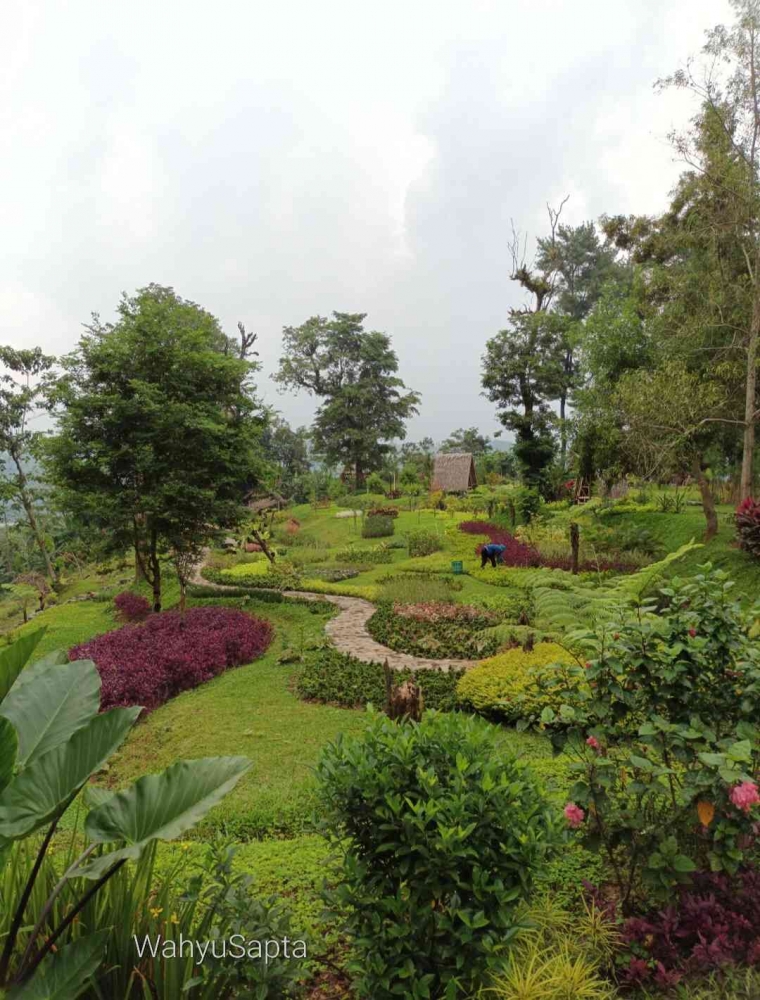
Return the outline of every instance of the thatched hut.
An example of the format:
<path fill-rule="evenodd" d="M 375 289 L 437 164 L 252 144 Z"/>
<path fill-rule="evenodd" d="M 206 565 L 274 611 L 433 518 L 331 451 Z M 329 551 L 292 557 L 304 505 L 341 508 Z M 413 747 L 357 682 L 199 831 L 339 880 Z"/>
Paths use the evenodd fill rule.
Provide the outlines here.
<path fill-rule="evenodd" d="M 444 453 L 435 456 L 432 480 L 432 490 L 450 493 L 463 493 L 477 486 L 477 480 L 473 456 L 469 453 Z"/>

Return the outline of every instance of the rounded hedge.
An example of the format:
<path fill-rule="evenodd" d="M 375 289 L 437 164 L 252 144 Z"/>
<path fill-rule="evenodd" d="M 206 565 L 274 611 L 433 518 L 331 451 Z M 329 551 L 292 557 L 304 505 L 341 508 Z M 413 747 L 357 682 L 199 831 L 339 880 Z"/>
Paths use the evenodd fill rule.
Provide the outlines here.
<path fill-rule="evenodd" d="M 490 658 L 465 673 L 458 683 L 457 693 L 460 704 L 490 717 L 512 722 L 521 719 L 536 720 L 546 706 L 558 711 L 563 700 L 564 674 L 552 669 L 555 664 L 576 664 L 575 660 L 565 648 L 555 643 L 541 641 L 530 651 L 515 647 Z"/>
<path fill-rule="evenodd" d="M 271 642 L 273 632 L 269 622 L 251 616 L 240 610 L 218 607 L 197 607 L 184 612 L 170 611 L 152 615 L 142 625 L 127 625 L 72 648 L 69 652 L 69 660 L 90 659 L 96 664 L 102 680 L 101 710 L 117 706 L 141 705 L 148 710 L 154 709 L 182 691 L 195 687 L 229 668 L 250 662 L 262 654 Z"/>

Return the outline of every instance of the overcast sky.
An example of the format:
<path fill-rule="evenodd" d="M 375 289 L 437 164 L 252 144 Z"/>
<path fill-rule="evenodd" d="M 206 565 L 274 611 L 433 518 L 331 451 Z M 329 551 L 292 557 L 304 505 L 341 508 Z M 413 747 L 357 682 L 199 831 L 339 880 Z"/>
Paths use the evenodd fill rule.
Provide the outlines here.
<path fill-rule="evenodd" d="M 97 0 L 4 0 L 0 9 L 0 109 L 3 146 L 0 161 L 0 318 L 3 342 L 59 354 L 71 349 L 93 310 L 110 319 L 121 293 L 157 281 L 212 311 L 231 334 L 239 318 L 260 335 L 263 395 L 293 424 L 309 423 L 316 403 L 307 396 L 280 396 L 268 376 L 277 365 L 282 327 L 334 310 L 368 313 L 367 326 L 391 334 L 406 384 L 422 392 L 421 415 L 409 424 L 409 438 L 443 437 L 455 427 L 474 425 L 491 434 L 498 426 L 492 405 L 480 396 L 480 359 L 486 339 L 505 325 L 508 307 L 520 301 L 519 290 L 508 281 L 510 219 L 533 239 L 546 228 L 546 204 L 571 196 L 562 218 L 573 224 L 607 213 L 656 212 L 664 206 L 678 170 L 665 135 L 694 111 L 684 94 L 655 95 L 652 84 L 700 48 L 705 28 L 732 19 L 727 0 L 277 0 L 132 0 L 120 3 Z"/>

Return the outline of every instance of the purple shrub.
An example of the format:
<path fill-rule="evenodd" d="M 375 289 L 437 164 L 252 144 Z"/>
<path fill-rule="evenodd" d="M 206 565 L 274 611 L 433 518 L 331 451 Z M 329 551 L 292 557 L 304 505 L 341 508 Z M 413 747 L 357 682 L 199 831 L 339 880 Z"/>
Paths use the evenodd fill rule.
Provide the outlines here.
<path fill-rule="evenodd" d="M 756 558 L 760 558 L 760 502 L 751 498 L 746 498 L 736 509 L 736 524 L 740 547 Z"/>
<path fill-rule="evenodd" d="M 728 965 L 757 965 L 760 961 L 760 872 L 753 868 L 744 868 L 733 878 L 721 873 L 699 873 L 694 876 L 692 884 L 681 888 L 672 904 L 658 911 L 626 920 L 622 927 L 622 942 L 631 957 L 622 979 L 625 984 L 654 983 L 658 985 L 674 984 L 682 976 L 700 974 Z"/>
<path fill-rule="evenodd" d="M 265 651 L 272 639 L 272 626 L 239 610 L 217 607 L 198 607 L 185 612 L 172 611 L 151 615 L 143 625 L 129 624 L 74 647 L 69 652 L 70 660 L 89 659 L 94 661 L 102 678 L 101 710 L 117 706 L 143 705 L 148 711 L 154 709 L 182 691 L 195 687 L 229 668 L 251 662 Z"/>
<path fill-rule="evenodd" d="M 118 615 L 121 620 L 125 622 L 133 622 L 142 621 L 151 613 L 151 606 L 148 600 L 142 596 L 130 591 L 123 591 L 114 598 L 114 604 Z"/>

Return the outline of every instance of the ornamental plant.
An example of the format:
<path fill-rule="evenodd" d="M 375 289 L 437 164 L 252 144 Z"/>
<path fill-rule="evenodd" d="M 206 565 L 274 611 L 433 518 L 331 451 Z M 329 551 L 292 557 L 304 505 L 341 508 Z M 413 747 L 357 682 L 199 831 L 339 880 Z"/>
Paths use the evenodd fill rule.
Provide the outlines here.
<path fill-rule="evenodd" d="M 102 681 L 101 706 L 103 710 L 118 706 L 142 705 L 146 710 L 154 709 L 182 691 L 197 686 L 227 669 L 251 662 L 265 651 L 272 639 L 271 625 L 240 610 L 221 607 L 197 607 L 186 612 L 170 611 L 153 615 L 142 625 L 127 625 L 72 648 L 69 659 L 86 659 L 94 661 Z"/>
<path fill-rule="evenodd" d="M 385 515 L 381 516 L 368 516 L 364 521 L 362 528 L 362 538 L 373 538 L 388 537 L 393 535 L 395 527 L 393 518 Z"/>
<path fill-rule="evenodd" d="M 657 605 L 640 606 L 631 617 L 593 633 L 576 633 L 572 640 L 586 647 L 589 657 L 582 667 L 570 667 L 584 682 L 570 691 L 558 712 L 545 708 L 541 719 L 554 730 L 554 742 L 571 755 L 576 779 L 567 803 L 583 811 L 582 822 L 574 810 L 572 823 L 588 848 L 602 851 L 607 858 L 624 912 L 630 913 L 648 896 L 665 900 L 676 886 L 689 883 L 695 870 L 736 872 L 755 842 L 760 805 L 757 777 L 760 764 L 760 644 L 752 631 L 759 609 L 744 611 L 733 595 L 733 586 L 725 574 L 708 566 L 693 581 L 674 581 L 660 592 L 665 605 L 657 614 Z"/>
<path fill-rule="evenodd" d="M 736 524 L 740 547 L 756 558 L 760 558 L 760 502 L 751 498 L 746 498 L 736 509 Z"/>
<path fill-rule="evenodd" d="M 68 856 L 64 877 L 55 886 L 39 878 L 60 820 L 94 774 L 98 772 L 121 745 L 141 712 L 140 706 L 100 711 L 101 679 L 92 661 L 67 662 L 66 652 L 54 652 L 27 667 L 45 629 L 27 635 L 0 653 L 0 871 L 14 845 L 25 840 L 28 853 L 37 856 L 23 883 L 9 880 L 12 890 L 0 900 L 0 923 L 4 928 L 0 958 L 0 993 L 15 998 L 78 997 L 104 964 L 108 927 L 83 932 L 79 916 L 92 898 L 129 861 L 137 861 L 158 840 L 173 840 L 191 828 L 234 786 L 251 765 L 245 757 L 210 758 L 178 762 L 160 774 L 145 776 L 119 792 L 90 791 L 81 831 L 85 842 Z M 92 883 L 72 899 L 65 911 L 55 902 L 72 878 Z"/>
<path fill-rule="evenodd" d="M 443 540 L 441 536 L 434 532 L 423 529 L 410 531 L 407 535 L 407 540 L 408 552 L 410 557 L 425 557 L 443 549 Z"/>
<path fill-rule="evenodd" d="M 430 605 L 395 605 L 389 602 L 382 602 L 367 623 L 367 630 L 375 640 L 397 651 L 437 659 L 449 658 L 476 659 L 493 654 L 498 646 L 498 638 L 483 631 L 496 623 L 497 618 L 494 614 L 483 609 L 469 609 L 457 612 L 451 617 L 447 605 L 441 605 L 447 609 L 439 614 L 431 611 Z M 420 608 L 417 615 L 408 613 L 416 607 Z"/>
<path fill-rule="evenodd" d="M 460 704 L 495 720 L 520 724 L 519 729 L 538 721 L 545 707 L 549 707 L 558 712 L 567 695 L 568 688 L 583 682 L 583 678 L 562 668 L 576 663 L 575 658 L 563 647 L 551 642 L 540 642 L 529 651 L 517 646 L 487 659 L 463 675 L 457 687 L 457 694 Z"/>
<path fill-rule="evenodd" d="M 123 591 L 114 598 L 114 604 L 118 617 L 125 622 L 135 622 L 144 620 L 151 613 L 151 606 L 148 600 L 142 596 L 130 591 Z"/>
<path fill-rule="evenodd" d="M 524 766 L 496 749 L 494 728 L 473 717 L 454 713 L 426 713 L 421 723 L 397 723 L 374 713 L 363 735 L 341 736 L 324 750 L 317 771 L 323 804 L 324 828 L 343 858 L 343 876 L 333 899 L 345 915 L 352 948 L 349 971 L 353 972 L 358 996 L 381 1000 L 402 996 L 412 998 L 445 997 L 450 1000 L 471 995 L 503 961 L 518 927 L 517 906 L 529 895 L 534 875 L 560 844 L 559 821 L 536 780 Z"/>

